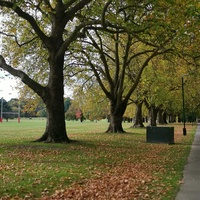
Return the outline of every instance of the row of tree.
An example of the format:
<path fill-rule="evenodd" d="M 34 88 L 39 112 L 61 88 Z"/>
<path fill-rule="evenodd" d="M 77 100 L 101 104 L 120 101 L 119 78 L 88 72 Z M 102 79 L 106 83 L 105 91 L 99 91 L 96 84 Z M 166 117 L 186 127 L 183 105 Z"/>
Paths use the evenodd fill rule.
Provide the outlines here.
<path fill-rule="evenodd" d="M 82 92 L 87 94 L 93 84 L 97 82 L 101 89 L 100 95 L 102 102 L 106 97 L 109 102 L 110 123 L 107 132 L 123 132 L 122 118 L 131 100 L 138 104 L 144 102 L 152 113 L 158 108 L 165 110 L 173 99 L 172 91 L 168 97 L 169 86 L 161 89 L 161 84 L 149 78 L 149 73 L 156 71 L 156 76 L 165 77 L 164 68 L 167 72 L 172 69 L 171 75 L 178 65 L 177 74 L 180 66 L 180 76 L 194 69 L 198 70 L 199 54 L 199 29 L 199 4 L 197 0 L 172 1 L 168 0 L 109 0 L 105 1 L 83 0 L 44 0 L 27 2 L 28 1 L 0 1 L 0 6 L 4 19 L 2 23 L 1 32 L 3 39 L 2 55 L 0 57 L 0 67 L 13 75 L 18 77 L 40 97 L 46 106 L 47 118 L 46 130 L 38 141 L 57 142 L 70 142 L 66 132 L 64 109 L 64 84 L 71 86 L 76 83 L 76 87 L 82 85 Z M 143 73 L 148 67 L 154 69 L 146 74 L 146 78 L 141 78 Z M 175 81 L 171 89 L 181 86 Z M 159 72 L 160 67 L 163 69 Z"/>
<path fill-rule="evenodd" d="M 160 61 L 157 67 L 155 63 L 144 70 L 140 81 L 135 93 L 131 97 L 127 108 L 123 117 L 129 119 L 134 119 L 133 127 L 144 127 L 143 123 L 148 121 L 149 125 L 154 126 L 158 124 L 163 124 L 177 121 L 182 123 L 183 121 L 182 77 L 185 74 L 183 62 L 181 65 L 171 60 L 168 62 Z M 88 118 L 92 120 L 106 118 L 109 114 L 109 101 L 102 95 L 102 91 L 93 81 L 92 86 L 83 88 L 82 85 L 77 85 L 77 90 L 74 91 L 73 101 L 76 107 L 80 107 Z M 184 80 L 186 121 L 194 121 L 199 114 L 199 94 L 198 85 L 199 81 L 198 72 L 196 69 L 195 74 L 187 74 L 190 76 L 185 76 Z"/>

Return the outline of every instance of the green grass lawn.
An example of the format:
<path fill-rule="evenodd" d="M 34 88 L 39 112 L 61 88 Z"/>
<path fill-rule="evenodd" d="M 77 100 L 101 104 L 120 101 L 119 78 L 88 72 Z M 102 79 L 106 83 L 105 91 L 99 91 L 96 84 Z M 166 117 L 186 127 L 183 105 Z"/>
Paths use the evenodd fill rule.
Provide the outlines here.
<path fill-rule="evenodd" d="M 106 121 L 93 122 L 87 121 L 82 123 L 74 121 L 67 122 L 67 130 L 69 138 L 76 141 L 69 144 L 54 144 L 38 143 L 32 142 L 41 136 L 45 128 L 45 119 L 22 119 L 20 124 L 16 120 L 0 123 L 0 199 L 9 199 L 13 198 L 30 199 L 34 199 L 47 196 L 52 194 L 56 191 L 63 190 L 74 185 L 84 185 L 90 180 L 103 179 L 105 174 L 113 174 L 113 176 L 118 173 L 119 177 L 126 173 L 130 175 L 130 165 L 131 167 L 131 185 L 134 182 L 137 193 L 134 191 L 130 195 L 139 195 L 137 199 L 161 199 L 170 200 L 174 198 L 179 187 L 183 169 L 190 151 L 191 145 L 196 127 L 189 124 L 186 125 L 188 133 L 186 137 L 182 136 L 182 125 L 176 124 L 172 124 L 175 128 L 175 145 L 146 143 L 146 129 L 130 129 L 131 123 L 123 123 L 126 133 L 118 134 L 112 134 L 104 133 L 108 125 Z"/>

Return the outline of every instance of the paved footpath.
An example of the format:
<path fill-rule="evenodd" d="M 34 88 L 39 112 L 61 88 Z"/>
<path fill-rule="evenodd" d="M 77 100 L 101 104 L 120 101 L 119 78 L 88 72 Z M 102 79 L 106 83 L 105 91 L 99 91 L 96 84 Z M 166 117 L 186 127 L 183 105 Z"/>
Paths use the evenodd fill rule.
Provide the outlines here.
<path fill-rule="evenodd" d="M 198 124 L 194 140 L 189 157 L 188 156 L 188 161 L 185 167 L 183 174 L 183 184 L 182 184 L 179 192 L 178 192 L 175 200 L 200 200 L 200 124 Z"/>

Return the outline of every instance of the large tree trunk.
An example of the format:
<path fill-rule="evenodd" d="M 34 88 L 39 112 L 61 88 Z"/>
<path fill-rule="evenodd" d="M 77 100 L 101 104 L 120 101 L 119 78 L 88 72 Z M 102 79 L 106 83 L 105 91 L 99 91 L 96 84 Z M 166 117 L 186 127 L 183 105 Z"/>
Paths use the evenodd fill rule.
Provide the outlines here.
<path fill-rule="evenodd" d="M 119 133 L 126 132 L 123 130 L 122 123 L 123 115 L 125 111 L 126 107 L 126 105 L 125 104 L 121 104 L 117 106 L 116 103 L 111 102 L 110 111 L 109 126 L 106 132 L 115 133 Z"/>
<path fill-rule="evenodd" d="M 136 105 L 135 120 L 135 121 L 132 127 L 135 128 L 144 128 L 143 120 L 142 113 L 142 109 L 143 101 L 139 101 L 141 102 L 137 102 Z"/>
<path fill-rule="evenodd" d="M 62 111 L 62 105 L 65 105 L 61 101 L 55 100 L 55 103 L 52 102 L 52 104 L 50 101 L 47 107 L 47 117 L 46 128 L 44 133 L 41 138 L 35 141 L 53 142 L 58 143 L 66 143 L 70 142 L 66 132 L 66 127 L 64 115 L 64 111 Z M 58 102 L 60 102 L 60 105 L 58 105 Z M 52 105 L 53 107 L 49 106 Z"/>
<path fill-rule="evenodd" d="M 126 132 L 123 130 L 122 123 L 122 117 L 123 116 L 119 115 L 110 114 L 110 123 L 108 128 L 106 132 L 111 132 L 115 133 L 120 132 L 118 133 L 122 132 Z"/>
<path fill-rule="evenodd" d="M 50 76 L 48 85 L 44 95 L 42 96 L 41 96 L 46 106 L 47 112 L 47 118 L 46 129 L 42 137 L 36 141 L 54 142 L 65 143 L 70 141 L 68 137 L 66 132 L 66 128 L 64 110 L 64 94 L 63 73 L 64 55 L 59 55 L 61 56 L 56 58 L 56 52 L 52 52 L 49 60 L 50 68 Z"/>

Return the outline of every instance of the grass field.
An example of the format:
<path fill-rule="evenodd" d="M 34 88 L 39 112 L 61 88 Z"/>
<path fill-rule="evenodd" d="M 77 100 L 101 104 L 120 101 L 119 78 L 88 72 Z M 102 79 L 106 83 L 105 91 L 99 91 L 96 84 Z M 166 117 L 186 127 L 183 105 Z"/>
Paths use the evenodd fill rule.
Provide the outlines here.
<path fill-rule="evenodd" d="M 195 125 L 187 124 L 187 136 L 182 136 L 182 125 L 176 124 L 172 124 L 175 128 L 175 145 L 146 143 L 146 129 L 130 129 L 131 123 L 123 123 L 124 129 L 128 132 L 121 134 L 112 134 L 104 133 L 108 125 L 107 121 L 92 122 L 86 121 L 82 123 L 78 122 L 67 122 L 67 130 L 69 138 L 76 141 L 69 144 L 53 144 L 39 143 L 31 142 L 41 136 L 45 127 L 45 120 L 41 119 L 22 119 L 20 124 L 16 120 L 0 123 L 0 199 L 4 200 L 13 199 L 62 199 L 97 199 L 141 199 L 170 200 L 174 199 L 181 182 L 182 172 L 188 156 L 196 127 Z"/>

